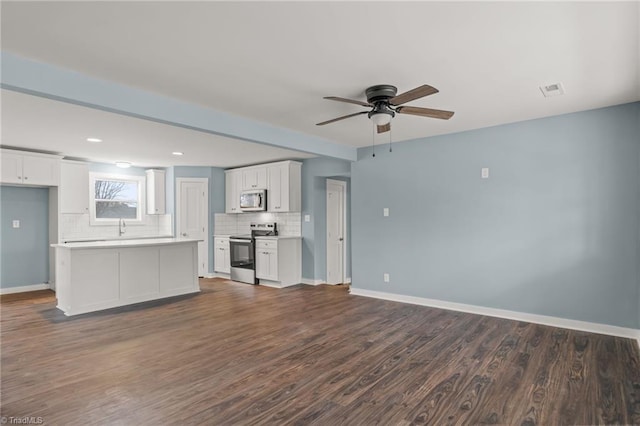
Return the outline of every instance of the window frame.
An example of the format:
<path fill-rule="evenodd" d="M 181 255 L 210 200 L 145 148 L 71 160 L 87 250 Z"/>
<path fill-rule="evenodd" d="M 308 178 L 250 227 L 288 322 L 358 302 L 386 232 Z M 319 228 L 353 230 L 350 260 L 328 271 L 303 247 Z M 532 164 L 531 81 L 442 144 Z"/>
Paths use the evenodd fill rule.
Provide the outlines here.
<path fill-rule="evenodd" d="M 129 218 L 124 219 L 127 225 L 144 225 L 146 221 L 146 198 L 145 194 L 146 186 L 146 181 L 145 176 L 115 174 L 111 173 L 102 173 L 90 172 L 89 176 L 90 178 L 90 192 L 89 196 L 90 198 L 89 213 L 90 225 L 111 225 L 118 225 L 120 218 L 96 218 L 96 207 L 95 188 L 96 180 L 109 180 L 131 182 L 138 184 L 138 205 L 135 219 Z"/>

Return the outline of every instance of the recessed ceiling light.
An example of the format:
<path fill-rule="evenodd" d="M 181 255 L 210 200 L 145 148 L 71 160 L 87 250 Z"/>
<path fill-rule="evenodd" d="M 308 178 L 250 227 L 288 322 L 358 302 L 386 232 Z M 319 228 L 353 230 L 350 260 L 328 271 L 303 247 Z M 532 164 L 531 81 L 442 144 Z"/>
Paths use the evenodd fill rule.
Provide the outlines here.
<path fill-rule="evenodd" d="M 543 95 L 546 97 L 558 96 L 564 94 L 564 89 L 562 83 L 554 83 L 552 84 L 540 86 L 540 90 L 541 90 Z"/>
<path fill-rule="evenodd" d="M 120 162 L 116 162 L 115 165 L 120 168 L 127 168 L 131 167 L 131 163 L 130 162 L 126 162 L 118 161 Z"/>
<path fill-rule="evenodd" d="M 97 143 L 102 142 L 102 139 L 96 138 L 88 138 L 86 139 L 88 142 Z"/>
<path fill-rule="evenodd" d="M 183 154 L 185 153 L 176 151 L 171 153 L 173 154 L 171 155 L 180 156 L 185 155 Z"/>

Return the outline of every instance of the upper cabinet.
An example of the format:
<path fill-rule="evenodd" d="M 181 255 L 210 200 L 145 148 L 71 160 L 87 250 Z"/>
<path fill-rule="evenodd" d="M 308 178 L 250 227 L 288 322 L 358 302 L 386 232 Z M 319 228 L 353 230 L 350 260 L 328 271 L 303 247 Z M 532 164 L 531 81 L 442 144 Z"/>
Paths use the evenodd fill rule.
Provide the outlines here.
<path fill-rule="evenodd" d="M 164 170 L 155 170 L 146 170 L 146 206 L 147 214 L 165 214 L 166 195 L 165 184 L 165 176 L 166 174 Z"/>
<path fill-rule="evenodd" d="M 292 161 L 285 161 L 272 164 L 268 166 L 267 206 L 269 212 L 297 212 L 301 211 L 301 163 Z"/>
<path fill-rule="evenodd" d="M 301 212 L 301 169 L 302 163 L 294 161 L 280 161 L 282 162 L 271 163 L 243 168 L 225 170 L 225 183 L 226 213 L 241 213 L 239 205 L 242 190 L 267 189 L 267 208 L 269 212 Z"/>
<path fill-rule="evenodd" d="M 60 179 L 60 157 L 51 155 L 9 150 L 1 150 L 1 165 L 0 182 L 6 184 L 18 184 L 38 186 L 58 186 Z"/>
<path fill-rule="evenodd" d="M 240 213 L 240 193 L 242 190 L 242 181 L 243 175 L 241 169 L 237 169 L 233 170 L 229 170 L 225 171 L 225 213 Z"/>
<path fill-rule="evenodd" d="M 89 212 L 89 168 L 87 163 L 64 160 L 61 162 L 60 175 L 60 213 L 78 213 L 80 214 Z"/>
<path fill-rule="evenodd" d="M 255 166 L 251 167 L 242 169 L 242 190 L 263 189 L 267 189 L 267 168 L 262 166 Z"/>

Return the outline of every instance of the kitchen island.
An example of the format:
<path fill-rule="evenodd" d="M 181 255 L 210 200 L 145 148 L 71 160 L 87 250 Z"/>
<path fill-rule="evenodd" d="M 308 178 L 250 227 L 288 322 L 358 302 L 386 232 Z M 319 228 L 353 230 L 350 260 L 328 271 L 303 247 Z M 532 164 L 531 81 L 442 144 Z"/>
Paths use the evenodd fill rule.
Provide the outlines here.
<path fill-rule="evenodd" d="M 197 247 L 198 239 L 157 238 L 151 239 L 114 240 L 63 243 L 51 245 L 56 249 L 56 287 L 57 307 L 69 316 L 174 296 L 199 292 L 197 261 L 198 252 Z"/>

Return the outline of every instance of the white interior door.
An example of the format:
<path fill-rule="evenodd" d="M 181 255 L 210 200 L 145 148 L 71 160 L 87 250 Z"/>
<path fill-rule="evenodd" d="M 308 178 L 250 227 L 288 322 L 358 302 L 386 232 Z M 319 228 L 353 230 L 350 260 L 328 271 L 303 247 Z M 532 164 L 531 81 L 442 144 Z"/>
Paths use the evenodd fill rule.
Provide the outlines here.
<path fill-rule="evenodd" d="M 327 179 L 327 218 L 326 222 L 327 228 L 327 284 L 340 284 L 345 282 L 344 274 L 345 266 L 345 244 L 346 182 Z"/>
<path fill-rule="evenodd" d="M 204 178 L 178 178 L 176 181 L 176 199 L 177 211 L 176 213 L 177 233 L 179 237 L 203 240 L 198 243 L 198 275 L 202 277 L 206 276 L 208 272 L 208 252 L 209 241 L 208 234 L 208 179 Z"/>

